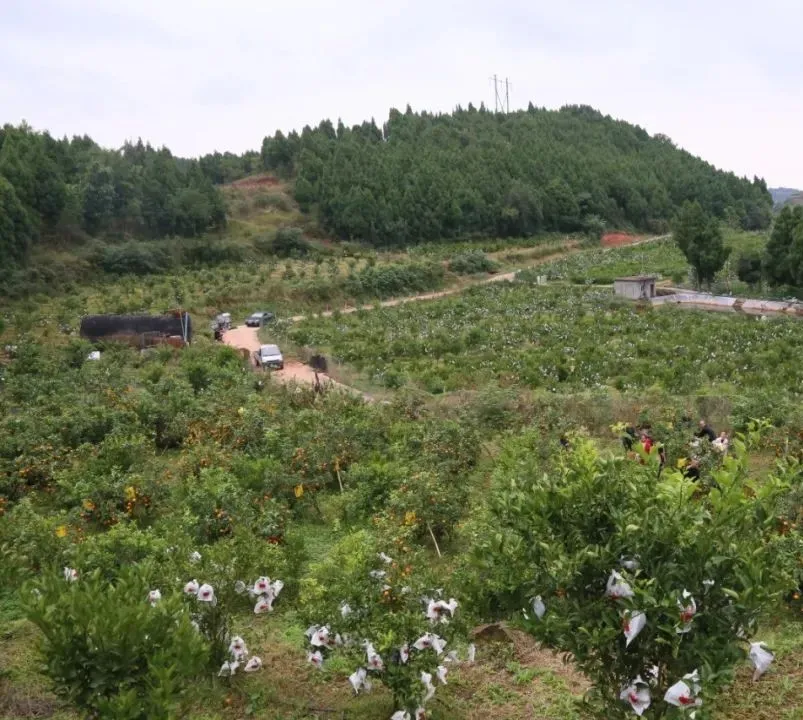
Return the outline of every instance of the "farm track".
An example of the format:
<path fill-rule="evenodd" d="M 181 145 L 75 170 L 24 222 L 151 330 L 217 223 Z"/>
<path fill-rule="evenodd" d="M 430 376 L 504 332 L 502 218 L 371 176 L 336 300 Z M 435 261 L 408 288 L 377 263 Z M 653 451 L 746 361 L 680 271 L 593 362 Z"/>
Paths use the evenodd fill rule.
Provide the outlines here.
<path fill-rule="evenodd" d="M 391 299 L 370 305 L 356 306 L 347 306 L 338 310 L 327 310 L 313 316 L 316 317 L 331 317 L 336 314 L 351 314 L 361 310 L 365 311 L 398 306 L 409 303 L 433 300 L 458 294 L 470 288 L 500 282 L 512 281 L 520 271 L 538 266 L 557 259 L 583 251 L 583 249 L 569 244 L 565 250 L 544 256 L 521 268 L 471 282 L 465 285 L 427 293 Z M 248 352 L 249 362 L 255 367 L 253 355 L 261 346 L 257 328 L 238 326 L 224 333 L 223 342 L 232 347 Z M 314 385 L 316 380 L 316 373 L 311 367 L 298 361 L 285 362 L 284 369 L 271 372 L 271 377 L 282 383 L 300 383 Z M 361 395 L 366 401 L 372 402 L 374 398 L 354 387 L 342 384 L 323 373 L 317 373 L 318 381 L 323 384 Z M 665 239 L 668 235 L 637 239 L 628 244 L 632 246 Z M 301 322 L 312 316 L 306 315 L 296 315 L 287 319 L 294 323 Z M 607 251 L 623 246 L 620 242 L 615 245 L 605 247 L 603 251 Z"/>
<path fill-rule="evenodd" d="M 342 314 L 349 314 L 362 310 L 372 310 L 378 308 L 394 307 L 412 302 L 426 301 L 458 294 L 472 287 L 494 283 L 514 280 L 518 273 L 576 253 L 585 251 L 573 245 L 568 245 L 565 250 L 547 255 L 537 259 L 521 268 L 471 282 L 465 285 L 432 292 L 392 299 L 369 305 L 357 306 L 347 306 L 339 310 L 328 310 L 314 315 L 318 317 L 330 317 L 337 313 Z M 663 235 L 641 239 L 637 239 L 628 245 L 634 246 L 665 239 L 670 235 Z M 296 315 L 287 319 L 291 322 L 300 322 L 311 316 L 305 315 Z M 624 243 L 603 248 L 603 253 L 621 247 Z"/>
<path fill-rule="evenodd" d="M 253 353 L 259 350 L 261 343 L 258 336 L 258 328 L 239 326 L 225 332 L 223 336 L 223 342 L 232 347 L 248 352 L 249 363 L 256 369 Z M 271 377 L 279 382 L 315 385 L 316 379 L 316 373 L 311 367 L 298 361 L 289 361 L 284 364 L 284 369 L 271 371 Z M 373 401 L 372 397 L 353 387 L 339 383 L 324 373 L 317 373 L 318 382 L 325 386 L 329 385 L 336 388 L 359 394 L 367 401 Z"/>

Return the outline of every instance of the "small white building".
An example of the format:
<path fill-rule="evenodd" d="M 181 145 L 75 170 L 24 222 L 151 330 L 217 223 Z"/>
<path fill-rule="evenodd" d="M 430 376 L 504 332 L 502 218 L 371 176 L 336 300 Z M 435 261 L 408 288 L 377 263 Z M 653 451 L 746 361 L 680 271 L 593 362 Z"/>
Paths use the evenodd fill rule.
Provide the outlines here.
<path fill-rule="evenodd" d="M 656 277 L 652 276 L 633 276 L 631 277 L 624 277 L 615 279 L 614 284 L 614 294 L 634 300 L 650 299 L 656 296 Z"/>

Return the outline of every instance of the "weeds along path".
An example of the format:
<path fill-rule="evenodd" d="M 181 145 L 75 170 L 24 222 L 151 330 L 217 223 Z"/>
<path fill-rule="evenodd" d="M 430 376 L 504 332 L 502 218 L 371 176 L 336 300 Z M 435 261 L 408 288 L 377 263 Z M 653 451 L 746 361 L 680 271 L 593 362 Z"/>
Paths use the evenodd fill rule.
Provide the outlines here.
<path fill-rule="evenodd" d="M 330 317 L 337 313 L 348 314 L 363 310 L 392 307 L 412 302 L 419 302 L 436 299 L 460 293 L 471 287 L 499 282 L 512 281 L 521 270 L 534 267 L 584 250 L 574 245 L 568 245 L 562 250 L 542 257 L 520 269 L 499 274 L 463 285 L 433 292 L 387 300 L 377 304 L 361 306 L 348 306 L 336 311 L 322 311 L 318 317 Z M 240 326 L 225 332 L 223 336 L 223 342 L 232 347 L 248 352 L 249 363 L 256 368 L 253 354 L 259 349 L 261 344 L 258 336 L 258 329 L 245 326 Z M 298 361 L 287 361 L 283 370 L 271 371 L 271 375 L 275 380 L 285 383 L 293 382 L 314 385 L 316 380 L 316 373 L 312 368 Z M 666 239 L 668 235 L 645 238 L 632 236 L 616 235 L 616 242 L 605 246 L 603 250 L 609 250 L 626 245 L 634 245 Z M 341 389 L 360 395 L 367 401 L 372 402 L 374 398 L 354 387 L 342 384 L 323 373 L 318 373 L 317 378 L 322 384 Z M 288 317 L 289 322 L 300 322 L 308 318 L 307 314 Z"/>
<path fill-rule="evenodd" d="M 350 314 L 362 310 L 370 310 L 378 307 L 382 308 L 398 306 L 406 303 L 432 300 L 459 293 L 465 290 L 469 287 L 502 281 L 512 281 L 519 270 L 516 270 L 480 280 L 466 285 L 417 295 L 391 299 L 370 305 L 358 306 L 347 306 L 338 310 L 323 311 L 317 315 L 323 317 L 330 317 L 337 313 L 342 314 Z M 300 322 L 307 319 L 308 315 L 298 315 L 287 318 L 291 322 Z M 564 255 L 562 253 L 549 256 L 543 259 L 555 259 Z"/>

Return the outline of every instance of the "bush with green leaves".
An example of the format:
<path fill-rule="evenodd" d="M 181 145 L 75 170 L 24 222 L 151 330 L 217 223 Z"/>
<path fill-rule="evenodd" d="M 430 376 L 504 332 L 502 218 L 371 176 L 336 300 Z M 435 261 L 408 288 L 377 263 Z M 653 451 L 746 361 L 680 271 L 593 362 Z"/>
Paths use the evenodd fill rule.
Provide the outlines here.
<path fill-rule="evenodd" d="M 148 275 L 168 271 L 174 264 L 173 259 L 165 248 L 157 244 L 148 245 L 136 242 L 131 242 L 121 245 L 104 246 L 100 245 L 93 259 L 95 265 L 107 273 L 117 275 Z"/>
<path fill-rule="evenodd" d="M 469 274 L 488 273 L 495 272 L 498 268 L 498 264 L 489 258 L 486 254 L 481 251 L 471 251 L 454 256 L 449 262 L 448 267 L 449 271 L 456 274 L 461 274 L 465 275 Z"/>
<path fill-rule="evenodd" d="M 30 498 L 25 497 L 0 515 L 0 548 L 6 556 L 0 566 L 9 581 L 8 587 L 12 587 L 12 581 L 16 584 L 20 581 L 36 575 L 53 563 L 59 563 L 75 538 L 70 538 L 66 530 L 67 516 L 63 513 L 54 513 L 44 514 Z M 65 537 L 59 537 L 63 532 Z"/>
<path fill-rule="evenodd" d="M 303 231 L 296 227 L 284 227 L 277 230 L 272 237 L 264 238 L 258 238 L 255 242 L 258 251 L 284 258 L 296 258 L 305 257 L 313 251 L 312 245 L 304 238 Z"/>
<path fill-rule="evenodd" d="M 449 536 L 464 513 L 469 490 L 469 483 L 448 482 L 444 476 L 438 473 L 426 470 L 419 470 L 403 478 L 397 478 L 396 484 L 390 491 L 377 519 L 378 525 L 394 539 L 420 543 L 441 541 Z"/>
<path fill-rule="evenodd" d="M 180 573 L 201 577 L 219 589 L 219 595 L 225 598 L 227 592 L 234 589 L 238 581 L 248 582 L 263 575 L 281 579 L 286 589 L 285 596 L 292 596 L 297 592 L 300 573 L 306 560 L 305 548 L 302 537 L 294 536 L 282 544 L 256 540 L 249 528 L 237 528 L 231 536 L 211 545 L 200 547 L 197 551 L 191 549 L 191 545 L 175 546 L 181 565 Z M 252 607 L 253 603 L 237 604 L 242 609 Z"/>
<path fill-rule="evenodd" d="M 306 633 L 309 647 L 308 661 L 324 670 L 332 656 L 341 656 L 352 673 L 349 680 L 355 694 L 370 690 L 372 682 L 381 682 L 392 692 L 396 713 L 393 718 L 422 716 L 417 714 L 431 698 L 437 686 L 445 684 L 448 671 L 458 660 L 456 643 L 465 632 L 460 605 L 427 569 L 427 559 L 420 553 L 395 547 L 392 558 L 380 550 L 381 545 L 365 530 L 343 537 L 324 561 L 312 565 L 308 576 L 303 579 L 299 600 L 302 619 L 310 625 Z"/>
<path fill-rule="evenodd" d="M 236 523 L 250 524 L 254 511 L 236 480 L 230 473 L 218 468 L 208 468 L 201 471 L 198 477 L 189 478 L 178 493 L 181 505 L 195 518 L 195 536 L 197 541 L 203 543 L 211 543 L 232 533 Z"/>
<path fill-rule="evenodd" d="M 789 605 L 799 613 L 803 613 L 803 460 L 794 454 L 779 460 L 779 468 L 789 480 L 789 490 L 780 500 L 777 510 L 778 533 L 783 537 L 779 554 L 781 559 L 792 568 L 792 576 L 785 599 Z"/>
<path fill-rule="evenodd" d="M 407 294 L 411 294 L 440 289 L 443 285 L 444 271 L 440 264 L 431 262 L 412 262 L 410 263 L 392 263 L 375 266 L 369 265 L 350 275 L 343 282 L 345 291 L 351 296 L 357 298 L 384 298 Z"/>
<path fill-rule="evenodd" d="M 49 572 L 23 590 L 26 615 L 42 632 L 40 649 L 46 674 L 52 683 L 54 692 L 89 718 L 114 718 L 118 720 L 165 720 L 176 717 L 177 709 L 191 687 L 192 681 L 208 663 L 208 647 L 192 624 L 179 592 L 164 592 L 158 602 L 149 602 L 150 585 L 148 567 L 132 566 L 122 570 L 116 582 L 111 583 L 98 572 L 72 580 L 67 567 L 64 575 Z"/>
<path fill-rule="evenodd" d="M 121 570 L 149 560 L 152 564 L 149 579 L 156 586 L 166 589 L 171 577 L 175 577 L 175 559 L 168 539 L 154 528 L 140 529 L 136 524 L 128 522 L 119 522 L 104 532 L 87 535 L 81 542 L 71 543 L 66 539 L 62 562 L 80 570 L 84 575 L 99 572 L 101 577 L 110 582 L 115 582 L 120 576 Z"/>
<path fill-rule="evenodd" d="M 186 545 L 175 546 L 176 565 L 187 579 L 183 586 L 185 601 L 193 620 L 209 643 L 211 666 L 224 672 L 223 663 L 230 660 L 230 645 L 236 613 L 251 612 L 259 615 L 273 611 L 273 604 L 287 584 L 291 595 L 297 590 L 297 573 L 304 559 L 303 544 L 293 543 L 289 552 L 276 544 L 255 541 L 249 530 L 240 529 L 232 536 L 213 545 L 190 551 Z M 265 586 L 257 591 L 257 584 Z"/>
<path fill-rule="evenodd" d="M 243 262 L 245 254 L 242 247 L 230 242 L 213 241 L 207 238 L 184 241 L 181 246 L 182 263 L 186 265 L 201 265 L 214 266 L 226 263 Z"/>
<path fill-rule="evenodd" d="M 141 391 L 138 397 L 138 403 L 135 408 L 139 421 L 152 438 L 157 448 L 164 450 L 180 447 L 189 433 L 187 410 L 194 405 L 191 401 L 194 392 L 190 383 L 169 376 L 159 380 L 149 391 Z"/>
<path fill-rule="evenodd" d="M 346 501 L 342 503 L 343 519 L 347 522 L 360 523 L 373 516 L 377 509 L 385 507 L 391 493 L 411 472 L 410 468 L 396 460 L 383 457 L 376 457 L 355 463 L 350 467 L 344 477 L 347 493 Z"/>
<path fill-rule="evenodd" d="M 601 718 L 628 717 L 633 711 L 628 701 L 633 693 L 650 694 L 651 706 L 639 708 L 645 718 L 682 717 L 663 699 L 669 688 L 682 679 L 694 691 L 694 680 L 683 677 L 698 670 L 704 698 L 731 676 L 734 666 L 745 659 L 748 639 L 756 633 L 758 617 L 788 584 L 791 568 L 777 559 L 779 541 L 773 509 L 786 486 L 787 477 L 773 475 L 760 484 L 750 478 L 744 440 L 736 439 L 721 467 L 712 473 L 717 484 L 706 496 L 698 497 L 695 483 L 685 480 L 679 472 L 666 472 L 656 481 L 657 459 L 654 454 L 646 464 L 620 457 L 602 455 L 590 441 L 579 440 L 546 468 L 528 462 L 525 455 L 496 475 L 486 525 L 477 531 L 473 554 L 475 591 L 485 612 L 518 613 L 525 628 L 540 640 L 573 657 L 575 663 L 594 683 L 596 706 Z M 695 705 L 698 692 L 689 700 Z"/>

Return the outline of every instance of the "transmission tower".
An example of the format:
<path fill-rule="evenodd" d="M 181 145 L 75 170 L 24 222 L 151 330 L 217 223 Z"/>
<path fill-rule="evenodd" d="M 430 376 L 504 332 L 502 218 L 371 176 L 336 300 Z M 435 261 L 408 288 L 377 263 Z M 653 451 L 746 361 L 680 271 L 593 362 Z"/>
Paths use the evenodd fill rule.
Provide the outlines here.
<path fill-rule="evenodd" d="M 495 112 L 499 112 L 510 113 L 510 89 L 513 87 L 508 78 L 504 78 L 504 94 L 502 88 L 503 82 L 495 73 L 492 78 L 494 89 L 494 98 Z"/>

